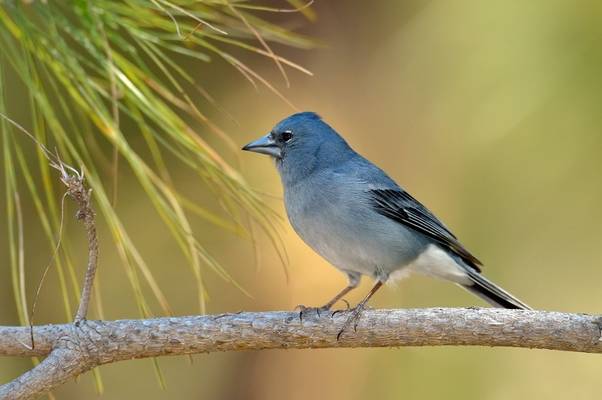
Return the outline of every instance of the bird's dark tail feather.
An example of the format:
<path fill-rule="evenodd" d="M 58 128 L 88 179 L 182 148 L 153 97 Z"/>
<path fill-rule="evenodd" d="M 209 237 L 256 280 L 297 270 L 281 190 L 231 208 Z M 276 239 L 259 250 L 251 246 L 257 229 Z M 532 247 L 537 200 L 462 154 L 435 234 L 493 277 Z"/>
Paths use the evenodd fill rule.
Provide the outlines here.
<path fill-rule="evenodd" d="M 482 275 L 471 268 L 466 268 L 469 277 L 473 283 L 472 285 L 461 285 L 466 289 L 494 306 L 510 309 L 519 309 L 529 310 L 533 309 L 506 291 L 487 279 Z"/>

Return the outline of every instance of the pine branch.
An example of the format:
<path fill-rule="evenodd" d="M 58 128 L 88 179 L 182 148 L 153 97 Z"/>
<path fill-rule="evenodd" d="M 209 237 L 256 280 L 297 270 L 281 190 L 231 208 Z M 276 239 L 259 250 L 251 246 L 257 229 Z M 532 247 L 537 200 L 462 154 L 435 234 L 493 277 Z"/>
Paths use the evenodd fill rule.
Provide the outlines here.
<path fill-rule="evenodd" d="M 27 346 L 30 335 L 28 327 L 0 327 L 0 355 L 28 357 L 50 355 L 40 365 L 12 382 L 0 387 L 0 399 L 24 399 L 36 397 L 96 366 L 129 359 L 226 351 L 277 349 L 425 346 L 457 345 L 519 347 L 591 353 L 602 353 L 602 317 L 582 314 L 494 309 L 434 309 L 368 310 L 363 314 L 355 332 L 345 332 L 339 341 L 337 335 L 347 317 L 346 312 L 318 316 L 313 314 L 300 321 L 298 312 L 265 312 L 115 321 L 82 321 L 78 326 L 71 324 L 34 327 L 35 350 Z"/>

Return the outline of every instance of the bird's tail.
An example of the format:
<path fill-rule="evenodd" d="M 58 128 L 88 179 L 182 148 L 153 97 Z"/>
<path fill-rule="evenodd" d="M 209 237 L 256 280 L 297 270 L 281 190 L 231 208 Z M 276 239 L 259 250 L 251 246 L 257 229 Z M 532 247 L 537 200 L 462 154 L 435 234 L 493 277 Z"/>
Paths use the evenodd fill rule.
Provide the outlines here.
<path fill-rule="evenodd" d="M 518 309 L 531 310 L 531 308 L 527 305 L 503 289 L 487 279 L 478 272 L 469 267 L 464 269 L 472 282 L 472 284 L 463 284 L 462 286 L 466 289 L 494 306 L 510 309 Z"/>

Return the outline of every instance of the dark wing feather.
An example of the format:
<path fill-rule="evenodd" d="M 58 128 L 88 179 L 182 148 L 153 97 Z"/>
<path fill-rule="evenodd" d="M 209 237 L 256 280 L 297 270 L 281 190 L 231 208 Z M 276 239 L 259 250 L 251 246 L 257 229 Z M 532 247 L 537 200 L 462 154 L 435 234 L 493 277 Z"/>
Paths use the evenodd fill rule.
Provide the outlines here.
<path fill-rule="evenodd" d="M 402 224 L 406 225 L 431 238 L 444 247 L 456 254 L 471 266 L 480 272 L 479 266 L 483 264 L 467 250 L 462 245 L 451 231 L 444 226 L 430 211 L 405 191 L 397 189 L 379 189 L 375 190 L 370 190 L 376 211 L 382 215 Z"/>

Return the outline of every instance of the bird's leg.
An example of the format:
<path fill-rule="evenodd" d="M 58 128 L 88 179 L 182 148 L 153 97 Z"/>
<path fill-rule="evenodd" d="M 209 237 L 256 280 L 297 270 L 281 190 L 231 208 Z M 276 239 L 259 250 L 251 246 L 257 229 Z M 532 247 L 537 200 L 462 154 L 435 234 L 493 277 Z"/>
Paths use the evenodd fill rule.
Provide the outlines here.
<path fill-rule="evenodd" d="M 353 324 L 354 331 L 356 330 L 359 319 L 366 306 L 367 303 L 370 299 L 382 286 L 383 282 L 379 280 L 370 291 L 366 296 L 355 308 L 351 310 L 351 314 L 345 322 L 342 328 L 337 335 L 337 340 L 339 340 L 341 336 L 346 329 Z"/>
<path fill-rule="evenodd" d="M 324 306 L 320 307 L 320 310 L 329 310 L 350 291 L 357 287 L 357 284 L 351 284 L 350 282 L 350 284 L 337 294 L 334 298 L 324 305 Z"/>
<path fill-rule="evenodd" d="M 359 285 L 360 277 L 357 275 L 348 274 L 349 280 L 349 284 L 342 290 L 331 300 L 321 307 L 307 307 L 303 305 L 299 305 L 294 309 L 299 309 L 300 313 L 299 317 L 301 321 L 304 314 L 309 312 L 315 310 L 319 318 L 321 312 L 328 311 L 340 300 L 349 292 L 354 289 Z M 348 307 L 350 305 L 347 303 Z"/>

